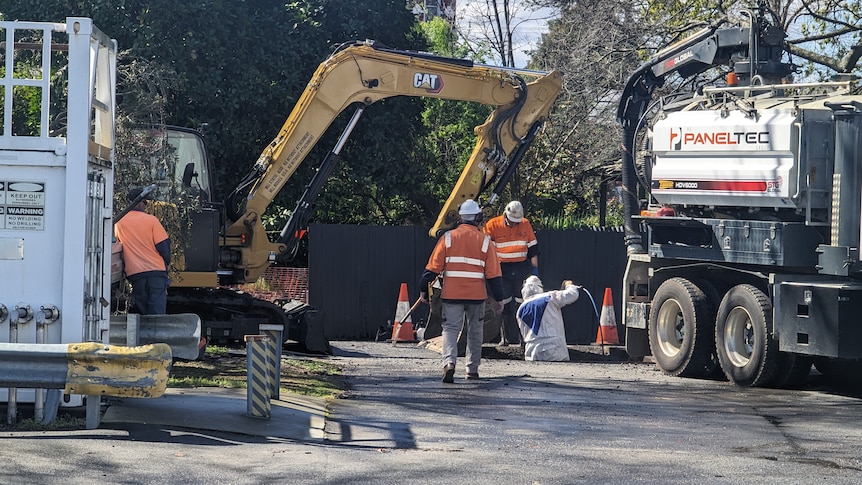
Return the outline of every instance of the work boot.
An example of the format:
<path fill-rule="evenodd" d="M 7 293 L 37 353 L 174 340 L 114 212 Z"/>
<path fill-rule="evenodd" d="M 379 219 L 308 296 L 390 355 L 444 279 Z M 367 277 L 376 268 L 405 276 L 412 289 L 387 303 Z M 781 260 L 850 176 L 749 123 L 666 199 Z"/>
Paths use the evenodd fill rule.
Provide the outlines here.
<path fill-rule="evenodd" d="M 455 364 L 446 364 L 443 369 L 443 373 L 442 382 L 445 383 L 454 383 Z"/>
<path fill-rule="evenodd" d="M 478 372 L 468 372 L 466 375 L 466 379 L 471 380 L 477 380 L 480 378 Z"/>

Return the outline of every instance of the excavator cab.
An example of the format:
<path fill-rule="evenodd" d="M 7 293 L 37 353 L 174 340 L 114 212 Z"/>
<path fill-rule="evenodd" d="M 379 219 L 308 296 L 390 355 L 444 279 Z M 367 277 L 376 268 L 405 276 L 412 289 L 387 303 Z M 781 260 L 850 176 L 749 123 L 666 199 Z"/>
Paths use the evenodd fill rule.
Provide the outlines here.
<path fill-rule="evenodd" d="M 202 135 L 196 130 L 176 126 L 164 125 L 146 130 L 147 143 L 154 147 L 156 162 L 152 165 L 157 168 L 153 174 L 158 190 L 153 198 L 167 201 L 178 196 L 193 198 L 199 198 L 201 204 L 207 205 L 212 203 L 212 181 L 206 147 Z"/>
<path fill-rule="evenodd" d="M 173 242 L 181 244 L 184 249 L 181 258 L 173 262 L 174 269 L 179 271 L 172 276 L 172 287 L 216 287 L 216 274 L 219 253 L 218 234 L 223 218 L 220 204 L 214 202 L 212 177 L 205 143 L 200 131 L 168 124 L 135 130 L 134 141 L 141 153 L 125 163 L 142 163 L 149 179 L 156 187 L 148 198 L 163 206 L 161 210 L 183 215 L 187 219 L 179 224 L 181 234 L 170 234 Z"/>

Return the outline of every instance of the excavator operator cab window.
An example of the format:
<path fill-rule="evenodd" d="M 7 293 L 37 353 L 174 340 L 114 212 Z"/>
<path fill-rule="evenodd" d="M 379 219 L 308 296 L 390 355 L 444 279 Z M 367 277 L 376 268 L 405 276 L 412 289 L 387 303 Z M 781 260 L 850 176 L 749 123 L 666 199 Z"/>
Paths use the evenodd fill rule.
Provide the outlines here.
<path fill-rule="evenodd" d="M 200 198 L 202 203 L 211 203 L 212 193 L 205 144 L 200 134 L 192 129 L 161 125 L 153 127 L 135 129 L 131 143 L 133 155 L 124 162 L 135 168 L 144 184 L 154 183 L 158 188 L 151 198 L 157 200 L 170 201 L 178 197 Z"/>
<path fill-rule="evenodd" d="M 173 167 L 173 184 L 179 189 L 192 196 L 199 196 L 203 202 L 209 202 L 211 195 L 210 179 L 207 164 L 205 146 L 199 135 L 193 132 L 167 128 L 167 141 L 173 153 L 174 160 Z"/>

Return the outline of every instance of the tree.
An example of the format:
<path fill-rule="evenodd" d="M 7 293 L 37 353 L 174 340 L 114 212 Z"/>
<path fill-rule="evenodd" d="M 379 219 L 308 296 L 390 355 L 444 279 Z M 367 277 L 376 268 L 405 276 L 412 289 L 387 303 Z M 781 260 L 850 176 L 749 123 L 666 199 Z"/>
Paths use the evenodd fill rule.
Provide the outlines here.
<path fill-rule="evenodd" d="M 0 0 L 0 11 L 9 19 L 60 21 L 71 15 L 91 17 L 108 35 L 116 39 L 124 53 L 121 64 L 144 61 L 161 72 L 174 72 L 177 83 L 162 92 L 163 122 L 196 128 L 206 123 L 209 148 L 216 165 L 217 196 L 227 194 L 241 174 L 247 171 L 282 125 L 315 69 L 339 43 L 359 39 L 374 39 L 383 44 L 405 49 L 424 49 L 424 42 L 402 0 L 373 0 L 350 3 L 321 0 L 274 2 L 267 0 L 245 0 L 241 2 L 206 0 L 179 2 L 172 0 Z M 410 162 L 416 139 L 422 132 L 420 101 L 393 98 L 369 109 L 343 153 L 344 162 L 318 202 L 317 220 L 323 222 L 401 222 L 404 210 L 386 208 L 390 200 L 407 200 L 424 185 L 416 182 L 425 171 Z M 293 208 L 318 163 L 333 144 L 345 120 L 339 119 L 287 185 L 273 205 L 272 228 L 279 228 L 285 207 Z M 135 90 L 121 84 L 119 111 L 136 97 Z"/>
<path fill-rule="evenodd" d="M 598 213 L 599 188 L 614 181 L 618 172 L 619 145 L 615 117 L 616 104 L 613 94 L 638 63 L 637 49 L 647 33 L 639 22 L 634 21 L 634 4 L 628 0 L 588 0 L 559 5 L 560 16 L 549 23 L 549 29 L 533 54 L 531 68 L 545 70 L 555 68 L 563 71 L 563 89 L 542 136 L 537 140 L 533 156 L 524 160 L 520 171 L 523 177 L 522 197 L 534 218 L 575 219 Z"/>
<path fill-rule="evenodd" d="M 683 1 L 677 0 L 638 2 L 627 0 L 595 1 L 537 0 L 531 3 L 536 7 L 555 7 L 561 15 L 549 23 L 549 30 L 533 53 L 531 67 L 538 69 L 557 68 L 564 72 L 564 87 L 544 136 L 537 143 L 536 157 L 524 161 L 521 171 L 525 178 L 527 199 L 535 197 L 531 211 L 540 215 L 561 213 L 571 220 L 597 211 L 597 193 L 603 182 L 610 187 L 619 176 L 619 135 L 615 120 L 618 92 L 628 77 L 642 62 L 661 49 L 720 19 L 744 24 L 748 21 L 738 1 Z M 824 78 L 835 72 L 850 72 L 860 52 L 860 32 L 859 5 L 833 1 L 770 1 L 766 3 L 789 35 L 788 44 L 792 55 L 803 64 L 802 73 Z M 669 78 L 663 92 L 678 89 L 682 80 Z M 724 72 L 709 72 L 703 76 L 722 77 Z"/>
<path fill-rule="evenodd" d="M 545 22 L 556 15 L 553 9 L 533 9 L 527 0 L 469 0 L 458 5 L 458 33 L 465 40 L 471 51 L 471 59 L 482 60 L 491 57 L 493 61 L 503 66 L 516 67 L 515 51 L 530 45 L 532 33 L 529 29 L 531 25 Z"/>

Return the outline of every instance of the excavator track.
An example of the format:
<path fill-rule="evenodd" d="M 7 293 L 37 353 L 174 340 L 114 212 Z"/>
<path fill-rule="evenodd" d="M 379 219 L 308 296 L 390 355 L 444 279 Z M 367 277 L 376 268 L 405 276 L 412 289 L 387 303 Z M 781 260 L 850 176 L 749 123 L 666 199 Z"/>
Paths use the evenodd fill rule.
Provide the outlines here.
<path fill-rule="evenodd" d="M 260 324 L 280 324 L 284 326 L 284 340 L 281 345 L 289 345 L 294 343 L 302 350 L 315 353 L 330 353 L 329 345 L 322 333 L 317 327 L 315 319 L 310 316 L 317 313 L 313 308 L 300 302 L 288 302 L 281 306 L 272 302 L 256 298 L 248 293 L 228 288 L 196 288 L 169 292 L 167 306 L 168 313 L 195 313 L 201 317 L 201 335 L 207 339 L 208 344 L 239 345 L 244 341 L 244 336 L 260 334 Z"/>

